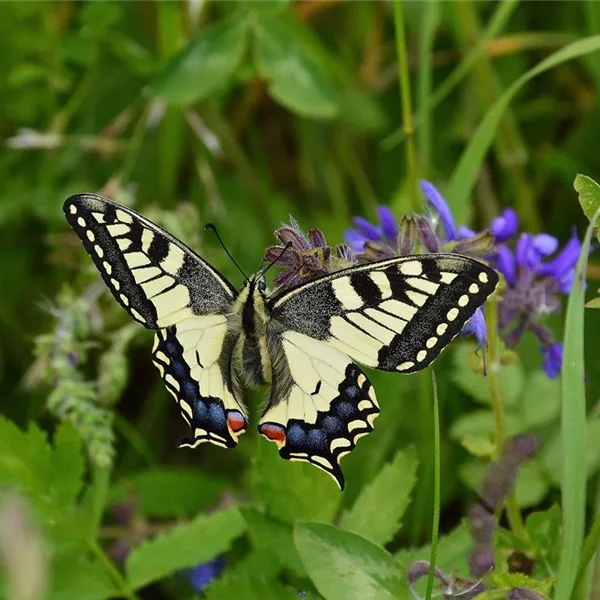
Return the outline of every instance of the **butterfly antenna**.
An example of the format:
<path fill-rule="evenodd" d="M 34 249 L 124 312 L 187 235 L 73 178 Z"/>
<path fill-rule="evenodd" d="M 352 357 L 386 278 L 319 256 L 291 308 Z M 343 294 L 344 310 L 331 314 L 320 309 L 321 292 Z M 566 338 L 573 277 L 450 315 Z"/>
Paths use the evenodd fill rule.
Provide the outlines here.
<path fill-rule="evenodd" d="M 247 281 L 248 277 L 244 272 L 240 266 L 229 251 L 222 240 L 214 224 L 212 223 L 208 223 L 203 227 L 204 231 L 208 230 L 212 230 L 215 234 L 219 242 L 226 253 L 243 276 Z"/>
<path fill-rule="evenodd" d="M 279 261 L 288 249 L 292 246 L 292 242 L 288 242 L 276 258 L 267 265 L 261 272 L 261 276 L 265 276 L 263 275 L 274 265 Z"/>

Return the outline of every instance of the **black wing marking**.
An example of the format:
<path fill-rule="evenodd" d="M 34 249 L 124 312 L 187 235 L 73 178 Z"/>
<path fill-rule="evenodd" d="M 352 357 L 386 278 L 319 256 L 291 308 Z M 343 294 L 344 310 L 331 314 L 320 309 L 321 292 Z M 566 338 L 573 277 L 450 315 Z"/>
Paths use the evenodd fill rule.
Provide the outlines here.
<path fill-rule="evenodd" d="M 498 275 L 493 269 L 473 259 L 453 254 L 426 254 L 385 260 L 343 270 L 295 288 L 271 300 L 268 306 L 274 319 L 284 327 L 330 343 L 357 361 L 377 369 L 410 373 L 427 367 L 460 331 L 466 322 L 494 291 L 498 281 Z"/>
<path fill-rule="evenodd" d="M 225 278 L 183 243 L 135 211 L 96 194 L 78 194 L 67 199 L 63 207 L 67 220 L 80 238 L 114 297 L 129 313 L 137 321 L 149 329 L 163 328 L 193 316 L 223 312 L 228 310 L 236 296 L 236 292 Z"/>
<path fill-rule="evenodd" d="M 156 333 L 152 360 L 160 372 L 168 391 L 174 396 L 183 417 L 192 429 L 192 436 L 181 440 L 178 446 L 194 448 L 202 443 L 209 442 L 229 449 L 238 444 L 237 437 L 245 431 L 248 423 L 245 406 L 235 397 L 238 393 L 231 374 L 231 358 L 235 340 L 227 331 L 227 320 L 225 316 L 209 315 L 187 320 Z"/>
<path fill-rule="evenodd" d="M 260 421 L 259 432 L 278 445 L 280 457 L 288 460 L 308 462 L 328 473 L 343 491 L 344 479 L 340 464 L 341 458 L 353 450 L 358 440 L 372 431 L 374 421 L 380 412 L 372 385 L 359 367 L 340 351 L 328 344 L 296 332 L 287 331 L 270 340 L 273 359 L 273 377 L 270 401 Z"/>

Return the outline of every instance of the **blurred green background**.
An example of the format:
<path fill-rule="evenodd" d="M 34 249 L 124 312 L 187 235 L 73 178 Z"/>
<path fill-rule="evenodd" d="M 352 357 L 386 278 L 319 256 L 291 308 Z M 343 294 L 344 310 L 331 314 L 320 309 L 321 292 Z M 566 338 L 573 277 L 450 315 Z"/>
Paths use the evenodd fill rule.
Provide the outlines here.
<path fill-rule="evenodd" d="M 414 175 L 434 182 L 446 196 L 459 222 L 481 230 L 506 206 L 515 207 L 525 231 L 551 233 L 564 242 L 576 226 L 582 236 L 586 224 L 572 186 L 576 173 L 600 177 L 598 88 L 600 80 L 600 6 L 593 0 L 578 2 L 408 2 L 402 4 L 406 41 L 398 49 L 392 3 L 317 1 L 275 2 L 0 2 L 0 318 L 0 412 L 22 427 L 32 419 L 51 432 L 58 417 L 76 424 L 90 458 L 86 483 L 112 463 L 107 501 L 129 498 L 148 472 L 148 498 L 173 492 L 163 505 L 177 504 L 178 490 L 185 490 L 184 509 L 151 511 L 141 499 L 143 516 L 173 518 L 197 513 L 228 499 L 248 500 L 286 523 L 302 517 L 325 521 L 352 502 L 397 451 L 415 446 L 419 460 L 418 482 L 395 547 L 426 543 L 432 523 L 430 377 L 372 376 L 383 411 L 375 430 L 343 464 L 349 486 L 342 498 L 325 475 L 283 461 L 251 428 L 234 452 L 205 447 L 191 454 L 173 448 L 186 427 L 150 362 L 151 334 L 130 325 L 126 315 L 98 285 L 96 272 L 62 215 L 62 203 L 70 194 L 94 190 L 134 207 L 191 245 L 238 286 L 241 277 L 211 236 L 201 233 L 203 223 L 214 221 L 230 250 L 247 272 L 256 270 L 276 228 L 292 214 L 304 229 L 320 227 L 332 245 L 341 242 L 354 214 L 374 220 L 377 204 L 386 204 L 398 215 L 424 208 L 421 196 L 415 205 Z M 465 516 L 484 467 L 472 442 L 491 436 L 492 424 L 485 381 L 471 371 L 468 345 L 460 341 L 436 363 L 442 408 L 443 530 L 448 531 Z M 541 438 L 542 450 L 519 483 L 518 497 L 522 508 L 548 507 L 557 497 L 559 387 L 542 376 L 538 347 L 527 338 L 519 348 L 520 362 L 505 369 L 508 433 L 533 430 Z M 398 57 L 408 68 L 415 124 L 416 172 L 409 174 L 398 78 Z M 596 336 L 598 317 L 588 310 L 587 385 L 590 415 L 598 414 L 600 358 Z M 599 421 L 590 420 L 589 490 L 597 489 L 600 462 Z M 587 277 L 592 292 L 600 278 L 600 265 L 592 255 Z M 249 394 L 252 414 L 256 416 L 263 394 Z M 183 597 L 162 589 L 147 597 Z M 555 316 L 550 324 L 560 333 L 563 321 Z M 489 138 L 476 138 L 485 122 Z M 535 402 L 546 399 L 542 417 Z"/>

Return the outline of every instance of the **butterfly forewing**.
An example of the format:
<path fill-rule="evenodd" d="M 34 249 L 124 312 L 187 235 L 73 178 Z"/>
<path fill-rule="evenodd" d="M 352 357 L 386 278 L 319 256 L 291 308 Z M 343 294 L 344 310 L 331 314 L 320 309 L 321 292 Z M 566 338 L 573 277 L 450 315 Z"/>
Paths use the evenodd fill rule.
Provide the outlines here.
<path fill-rule="evenodd" d="M 243 432 L 247 424 L 245 409 L 235 396 L 231 367 L 231 354 L 235 340 L 228 335 L 226 315 L 230 310 L 237 293 L 221 275 L 181 242 L 136 212 L 100 196 L 92 194 L 81 194 L 69 198 L 63 206 L 68 221 L 80 238 L 113 295 L 132 317 L 149 329 L 157 330 L 152 360 L 159 370 L 169 392 L 174 396 L 184 418 L 192 430 L 192 438 L 182 440 L 181 445 L 194 447 L 205 441 L 230 448 L 237 444 L 237 436 Z"/>
<path fill-rule="evenodd" d="M 259 424 L 259 432 L 278 445 L 280 456 L 288 460 L 309 462 L 331 475 L 340 488 L 344 489 L 344 480 L 340 465 L 341 458 L 353 450 L 359 438 L 371 432 L 379 410 L 373 387 L 359 367 L 342 352 L 326 343 L 293 331 L 286 331 L 270 342 L 278 347 L 275 351 L 278 358 L 273 364 L 273 380 L 270 400 Z"/>
<path fill-rule="evenodd" d="M 229 283 L 215 270 L 181 242 L 136 212 L 95 194 L 79 194 L 68 199 L 63 206 L 68 221 L 80 238 L 113 295 L 134 319 L 150 329 L 157 329 L 167 327 L 192 316 L 217 313 L 221 313 L 228 308 L 235 297 L 236 293 Z"/>
<path fill-rule="evenodd" d="M 270 304 L 272 317 L 286 327 L 327 342 L 357 361 L 377 369 L 410 373 L 428 366 L 460 331 L 475 311 L 495 289 L 498 279 L 496 272 L 482 263 L 466 257 L 450 254 L 430 254 L 391 259 L 347 269 L 303 285 L 272 300 Z"/>

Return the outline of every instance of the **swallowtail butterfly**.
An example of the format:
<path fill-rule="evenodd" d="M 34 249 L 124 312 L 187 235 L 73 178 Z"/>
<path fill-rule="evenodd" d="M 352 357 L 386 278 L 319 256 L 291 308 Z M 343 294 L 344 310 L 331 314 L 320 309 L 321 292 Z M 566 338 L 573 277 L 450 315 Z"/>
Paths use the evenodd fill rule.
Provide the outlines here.
<path fill-rule="evenodd" d="M 377 370 L 413 373 L 428 366 L 494 290 L 499 278 L 494 270 L 479 262 L 456 254 L 427 254 L 388 259 L 341 270 L 278 294 L 269 294 L 261 271 L 248 279 L 239 292 L 217 271 L 178 239 L 132 210 L 95 194 L 76 194 L 64 203 L 66 218 L 83 243 L 114 297 L 137 322 L 156 332 L 152 356 L 168 391 L 173 395 L 192 433 L 178 445 L 193 448 L 205 442 L 232 449 L 248 425 L 248 415 L 242 399 L 241 381 L 251 385 L 271 383 L 270 397 L 259 421 L 259 432 L 278 445 L 280 457 L 294 461 L 307 461 L 329 473 L 343 490 L 344 482 L 339 459 L 353 450 L 359 438 L 370 433 L 380 410 L 370 381 L 355 361 Z"/>

